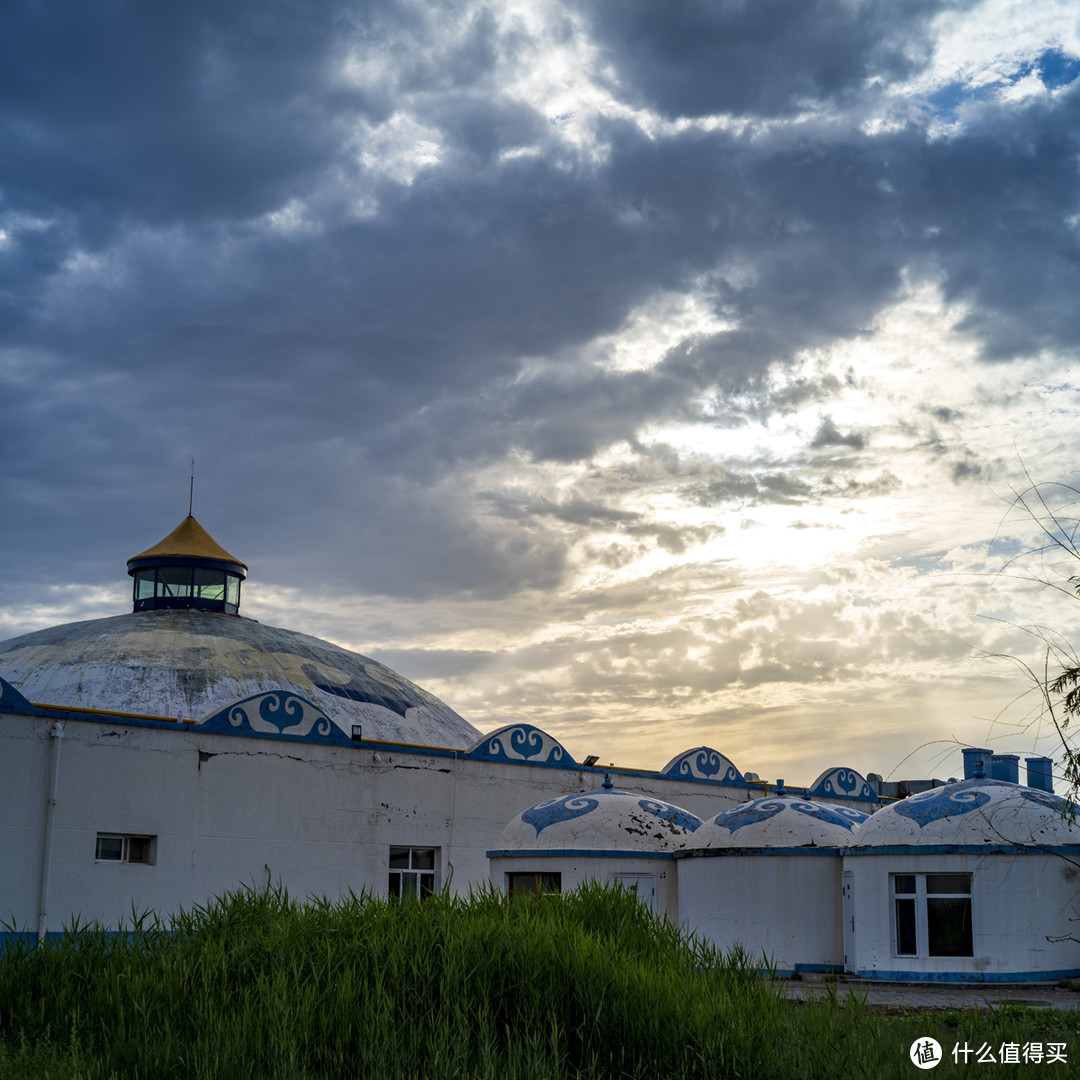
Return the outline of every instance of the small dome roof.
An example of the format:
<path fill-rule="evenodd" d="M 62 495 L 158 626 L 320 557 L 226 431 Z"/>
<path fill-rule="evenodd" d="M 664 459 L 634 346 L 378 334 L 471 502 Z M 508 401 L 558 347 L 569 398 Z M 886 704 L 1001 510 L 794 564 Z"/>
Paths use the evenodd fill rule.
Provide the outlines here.
<path fill-rule="evenodd" d="M 506 826 L 499 844 L 503 850 L 548 850 L 553 849 L 611 851 L 675 851 L 701 824 L 701 820 L 689 812 L 670 803 L 615 789 L 602 788 L 591 791 L 563 796 L 532 806 L 518 815 Z"/>
<path fill-rule="evenodd" d="M 777 795 L 755 800 L 722 812 L 703 825 L 684 846 L 695 849 L 741 848 L 776 848 L 847 847 L 868 815 L 852 808 L 829 805 L 807 799 L 785 795 Z"/>
<path fill-rule="evenodd" d="M 908 797 L 879 810 L 862 827 L 851 847 L 865 850 L 883 846 L 968 845 L 1040 845 L 1076 844 L 1080 841 L 1080 827 L 1070 824 L 1064 816 L 1066 801 L 1051 793 L 991 778 L 974 778 L 932 789 Z"/>
<path fill-rule="evenodd" d="M 231 554 L 215 541 L 195 517 L 189 514 L 176 528 L 155 545 L 128 560 L 129 567 L 132 563 L 161 558 L 183 558 L 206 559 L 232 563 L 246 570 L 247 565 Z"/>

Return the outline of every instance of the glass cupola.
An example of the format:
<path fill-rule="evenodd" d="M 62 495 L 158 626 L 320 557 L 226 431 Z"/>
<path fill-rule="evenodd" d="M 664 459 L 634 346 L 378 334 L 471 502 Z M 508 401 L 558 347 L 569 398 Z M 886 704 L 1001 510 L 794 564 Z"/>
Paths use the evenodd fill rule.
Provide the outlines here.
<path fill-rule="evenodd" d="M 127 573 L 134 578 L 134 611 L 170 608 L 187 608 L 232 614 L 238 614 L 241 581 L 246 577 L 247 566 L 219 545 L 190 513 L 179 526 L 157 544 L 127 561 Z"/>

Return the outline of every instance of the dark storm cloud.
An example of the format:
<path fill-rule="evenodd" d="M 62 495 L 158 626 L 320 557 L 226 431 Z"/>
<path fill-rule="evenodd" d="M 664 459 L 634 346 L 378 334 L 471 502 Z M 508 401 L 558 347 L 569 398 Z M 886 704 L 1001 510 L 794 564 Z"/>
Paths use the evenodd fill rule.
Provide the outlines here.
<path fill-rule="evenodd" d="M 168 531 L 181 508 L 166 475 L 186 494 L 186 459 L 200 457 L 204 504 L 249 549 L 263 540 L 258 521 L 277 515 L 281 548 L 308 554 L 274 567 L 284 581 L 304 580 L 335 551 L 352 551 L 346 577 L 360 588 L 409 596 L 551 587 L 565 574 L 566 550 L 547 507 L 531 506 L 501 532 L 452 483 L 470 469 L 520 453 L 527 462 L 577 463 L 619 442 L 637 449 L 644 426 L 693 419 L 732 425 L 830 397 L 838 382 L 771 385 L 766 373 L 808 350 L 859 336 L 900 292 L 908 268 L 939 274 L 946 294 L 970 305 L 964 326 L 993 360 L 1079 342 L 1078 292 L 1075 167 L 1080 89 L 1021 107 L 983 103 L 979 122 L 955 137 L 928 139 L 921 115 L 881 135 L 831 115 L 790 127 L 649 133 L 612 113 L 596 121 L 597 153 L 573 156 L 540 108 L 505 95 L 494 76 L 501 60 L 537 63 L 519 39 L 464 4 L 8 5 L 0 16 L 9 58 L 0 68 L 0 319 L 5 461 L 3 500 L 18 524 L 0 543 L 40 574 L 88 516 L 110 549 L 151 519 Z M 839 107 L 872 76 L 900 77 L 921 61 L 926 5 L 609 4 L 581 10 L 618 74 L 617 96 L 682 117 L 725 111 L 790 117 L 809 99 Z M 693 285 L 732 329 L 687 338 L 647 371 L 617 372 L 583 362 L 582 350 L 656 292 Z M 766 470 L 703 481 L 693 501 L 801 502 L 820 489 L 800 478 Z M 439 145 L 406 181 L 381 166 L 373 128 L 399 114 Z M 585 498 L 553 515 L 563 524 L 604 527 Z M 821 429 L 816 445 L 859 448 L 860 433 Z M 671 552 L 698 538 L 641 522 Z M 276 226 L 266 217 L 295 205 L 296 223 Z M 103 556 L 87 556 L 86 577 L 105 576 Z M 401 136 L 409 153 L 421 134 Z"/>
<path fill-rule="evenodd" d="M 1022 110 L 987 105 L 976 129 L 904 164 L 905 185 L 913 181 L 912 166 L 921 169 L 916 188 L 938 192 L 920 215 L 929 229 L 932 255 L 944 271 L 946 296 L 969 301 L 972 310 L 960 325 L 982 343 L 986 360 L 1006 360 L 1047 350 L 1080 346 L 1080 312 L 1063 298 L 1080 290 L 1080 232 L 1075 225 L 1080 202 L 1074 165 L 1080 144 L 1080 81 L 1054 100 L 1035 100 Z"/>
<path fill-rule="evenodd" d="M 792 4 L 786 0 L 687 0 L 671 6 L 643 0 L 605 0 L 579 6 L 616 72 L 619 88 L 626 87 L 632 100 L 674 117 L 729 113 L 773 116 L 788 114 L 812 104 L 864 90 L 871 77 L 892 81 L 911 74 L 928 53 L 927 20 L 941 9 L 930 2 L 844 4 L 818 0 Z"/>
<path fill-rule="evenodd" d="M 330 152 L 326 61 L 333 28 L 333 5 L 266 4 L 253 11 L 195 2 L 178 7 L 129 3 L 99 5 L 14 3 L 5 5 L 0 30 L 9 44 L 0 78 L 0 133 L 5 143 L 4 194 L 8 202 L 50 214 L 58 203 L 77 217 L 78 232 L 89 243 L 100 242 L 125 219 L 147 222 L 252 214 L 279 199 L 290 186 L 325 162 Z"/>

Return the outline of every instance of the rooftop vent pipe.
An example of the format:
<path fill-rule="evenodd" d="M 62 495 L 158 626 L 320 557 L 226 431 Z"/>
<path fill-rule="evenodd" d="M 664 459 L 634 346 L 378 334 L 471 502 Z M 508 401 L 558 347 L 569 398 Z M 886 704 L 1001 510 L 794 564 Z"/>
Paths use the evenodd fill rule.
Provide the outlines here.
<path fill-rule="evenodd" d="M 991 759 L 991 775 L 993 779 L 1005 781 L 1015 784 L 1019 784 L 1019 755 L 1003 754 L 1001 755 L 993 755 Z"/>
<path fill-rule="evenodd" d="M 1053 793 L 1053 760 L 1046 757 L 1030 757 L 1026 759 L 1027 773 L 1027 787 Z"/>
<path fill-rule="evenodd" d="M 964 748 L 962 752 L 964 764 L 964 779 L 984 778 L 990 775 L 991 767 L 992 752 L 985 748 Z"/>

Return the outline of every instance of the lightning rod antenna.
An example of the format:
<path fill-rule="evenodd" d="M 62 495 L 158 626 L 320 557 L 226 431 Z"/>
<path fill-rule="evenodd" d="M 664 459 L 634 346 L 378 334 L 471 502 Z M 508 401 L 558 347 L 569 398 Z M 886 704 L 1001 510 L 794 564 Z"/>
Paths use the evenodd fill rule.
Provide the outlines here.
<path fill-rule="evenodd" d="M 195 463 L 194 456 L 191 460 L 191 470 L 189 490 L 189 516 L 192 516 L 193 500 L 194 469 Z"/>

